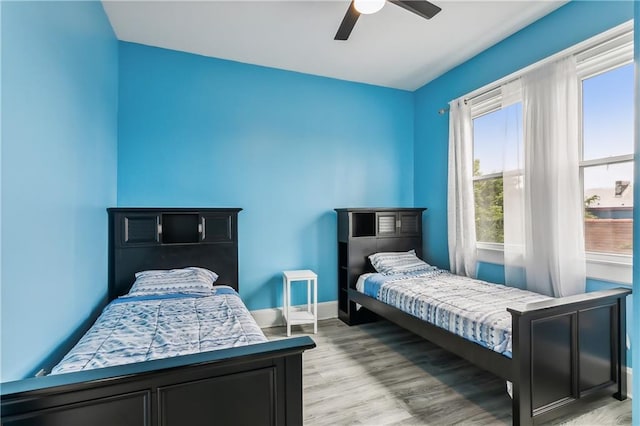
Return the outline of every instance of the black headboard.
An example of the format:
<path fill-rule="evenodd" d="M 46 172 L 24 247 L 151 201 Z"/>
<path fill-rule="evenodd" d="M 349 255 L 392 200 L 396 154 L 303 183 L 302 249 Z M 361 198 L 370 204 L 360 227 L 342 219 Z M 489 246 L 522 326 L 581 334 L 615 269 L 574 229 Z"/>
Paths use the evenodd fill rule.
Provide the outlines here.
<path fill-rule="evenodd" d="M 338 317 L 348 324 L 358 323 L 358 311 L 355 303 L 349 299 L 349 290 L 355 288 L 359 276 L 367 272 L 375 272 L 367 256 L 379 252 L 416 250 L 417 256 L 422 257 L 423 238 L 422 233 L 422 215 L 425 208 L 340 208 L 335 209 L 338 215 L 337 221 L 338 265 Z"/>
<path fill-rule="evenodd" d="M 217 273 L 219 277 L 215 284 L 228 285 L 238 290 L 238 256 L 237 215 L 241 208 L 109 208 L 109 301 L 128 292 L 135 279 L 134 274 L 139 271 L 155 269 L 171 269 L 192 266 L 204 267 Z"/>

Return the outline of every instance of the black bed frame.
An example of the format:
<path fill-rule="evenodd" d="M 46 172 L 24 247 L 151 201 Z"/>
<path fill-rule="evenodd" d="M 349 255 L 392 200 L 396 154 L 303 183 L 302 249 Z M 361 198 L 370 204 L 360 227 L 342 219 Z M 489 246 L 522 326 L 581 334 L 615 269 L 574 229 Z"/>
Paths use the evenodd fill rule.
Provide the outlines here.
<path fill-rule="evenodd" d="M 345 276 L 348 284 L 347 299 L 340 319 L 351 325 L 371 321 L 377 315 L 397 324 L 486 370 L 513 383 L 512 413 L 514 426 L 536 424 L 576 411 L 577 407 L 595 397 L 608 392 L 621 401 L 627 398 L 626 358 L 626 298 L 632 291 L 624 288 L 594 292 L 525 305 L 523 309 L 508 309 L 512 316 L 513 350 L 511 359 L 359 292 L 355 288 L 357 277 L 364 273 L 375 272 L 367 259 L 368 255 L 382 251 L 404 251 L 414 248 L 420 256 L 422 249 L 422 233 L 419 227 L 412 234 L 404 236 L 400 233 L 380 232 L 383 228 L 376 223 L 370 235 L 354 237 L 354 224 L 358 219 L 354 214 L 365 215 L 369 209 L 338 209 L 338 244 L 344 247 L 339 252 L 339 265 L 343 262 L 345 271 L 339 271 L 339 282 Z M 389 214 L 394 209 L 376 209 L 376 219 Z M 423 209 L 404 209 L 399 212 L 422 214 Z M 356 310 L 356 304 L 362 305 L 364 309 Z"/>
<path fill-rule="evenodd" d="M 136 425 L 301 425 L 303 420 L 302 375 L 302 352 L 316 346 L 312 339 L 306 336 L 240 347 L 85 371 L 33 378 L 1 384 L 1 425 L 91 426 Z M 216 284 L 226 284 L 238 289 L 237 214 L 242 209 L 187 209 L 109 208 L 109 301 L 127 292 L 135 272 L 148 269 L 168 269 L 189 266 L 206 267 L 221 275 Z"/>

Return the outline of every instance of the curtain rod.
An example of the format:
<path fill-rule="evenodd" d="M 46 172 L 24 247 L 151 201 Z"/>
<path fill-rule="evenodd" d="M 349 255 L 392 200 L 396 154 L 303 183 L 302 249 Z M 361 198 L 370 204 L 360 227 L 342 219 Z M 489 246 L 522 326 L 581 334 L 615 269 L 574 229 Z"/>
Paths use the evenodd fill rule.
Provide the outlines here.
<path fill-rule="evenodd" d="M 450 111 L 450 107 L 448 104 L 447 106 L 438 110 L 438 114 L 443 115 Z M 465 105 L 467 105 L 470 99 L 466 99 L 465 97 L 464 101 Z"/>

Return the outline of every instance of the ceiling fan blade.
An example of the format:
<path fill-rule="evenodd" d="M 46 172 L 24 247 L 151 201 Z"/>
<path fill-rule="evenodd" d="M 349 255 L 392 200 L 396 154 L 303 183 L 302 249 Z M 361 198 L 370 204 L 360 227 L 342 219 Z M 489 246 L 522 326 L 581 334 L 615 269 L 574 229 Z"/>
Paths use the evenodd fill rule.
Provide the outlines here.
<path fill-rule="evenodd" d="M 333 40 L 347 40 L 355 25 L 358 18 L 359 18 L 360 14 L 355 8 L 353 0 L 352 0 L 349 7 L 335 36 Z"/>
<path fill-rule="evenodd" d="M 430 19 L 434 16 L 441 11 L 441 8 L 428 1 L 424 0 L 387 0 L 426 19 Z"/>

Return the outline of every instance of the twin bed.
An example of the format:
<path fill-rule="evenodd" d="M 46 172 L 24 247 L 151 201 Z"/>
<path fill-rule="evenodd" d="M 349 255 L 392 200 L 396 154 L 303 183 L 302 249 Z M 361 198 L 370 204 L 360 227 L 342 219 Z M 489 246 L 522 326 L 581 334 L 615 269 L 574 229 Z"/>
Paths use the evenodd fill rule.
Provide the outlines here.
<path fill-rule="evenodd" d="M 578 404 L 604 392 L 613 393 L 614 397 L 621 400 L 626 398 L 625 298 L 631 290 L 617 289 L 556 299 L 514 288 L 458 276 L 422 263 L 412 250 L 407 252 L 372 253 L 370 268 L 380 270 L 376 257 L 394 258 L 396 271 L 384 270 L 380 273 L 362 271 L 354 287 L 349 289 L 349 298 L 356 306 L 352 316 L 364 315 L 369 310 L 414 332 L 506 380 L 513 402 L 513 423 L 522 425 L 540 423 L 574 411 Z M 404 271 L 399 257 L 409 258 Z"/>
<path fill-rule="evenodd" d="M 623 288 L 594 292 L 564 298 L 551 298 L 499 285 L 480 282 L 435 269 L 416 259 L 422 257 L 423 237 L 422 228 L 424 208 L 341 208 L 337 211 L 338 293 L 339 318 L 349 325 L 359 324 L 383 317 L 509 382 L 512 387 L 513 424 L 522 425 L 541 423 L 566 414 L 575 413 L 582 403 L 606 393 L 620 400 L 627 398 L 626 345 L 626 297 L 632 291 Z"/>
<path fill-rule="evenodd" d="M 50 375 L 2 384 L 2 425 L 174 425 L 243 424 L 302 425 L 302 352 L 316 346 L 308 336 L 268 342 L 238 296 L 237 209 L 109 209 L 109 304 L 94 325 L 54 369 Z"/>

